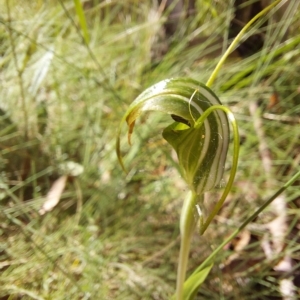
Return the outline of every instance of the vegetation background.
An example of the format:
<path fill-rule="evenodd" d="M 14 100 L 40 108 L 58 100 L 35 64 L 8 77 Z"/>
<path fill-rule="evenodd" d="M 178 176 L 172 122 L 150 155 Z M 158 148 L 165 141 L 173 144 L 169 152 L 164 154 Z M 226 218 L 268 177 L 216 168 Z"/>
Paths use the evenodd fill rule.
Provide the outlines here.
<path fill-rule="evenodd" d="M 189 17 L 177 19 L 179 25 L 170 37 L 163 28 L 169 12 L 154 1 L 82 1 L 87 27 L 75 4 L 80 2 L 65 0 L 32 1 L 0 0 L 0 142 L 0 299 L 167 299 L 174 293 L 179 245 L 179 215 L 186 188 L 176 168 L 173 155 L 159 133 L 172 119 L 158 114 L 142 116 L 130 149 L 124 132 L 123 149 L 127 154 L 125 162 L 131 172 L 127 176 L 120 170 L 115 153 L 115 139 L 117 127 L 125 110 L 138 94 L 152 84 L 170 77 L 186 76 L 205 82 L 230 42 L 230 23 L 233 17 L 233 1 L 196 0 L 196 9 Z M 234 189 L 220 214 L 202 238 L 195 232 L 192 248 L 189 273 L 243 220 L 267 197 L 284 184 L 298 170 L 300 161 L 299 124 L 300 100 L 300 14 L 297 1 L 290 0 L 282 17 L 276 23 L 270 13 L 248 33 L 263 37 L 263 48 L 245 58 L 236 53 L 228 60 L 213 88 L 224 104 L 232 109 L 239 123 L 242 142 L 239 168 Z M 237 239 L 225 249 L 199 293 L 198 299 L 300 299 L 299 239 L 300 195 L 298 181 Z M 222 185 L 207 196 L 207 210 L 217 198 L 226 180 L 226 171 Z M 265 29 L 258 28 L 264 23 Z"/>

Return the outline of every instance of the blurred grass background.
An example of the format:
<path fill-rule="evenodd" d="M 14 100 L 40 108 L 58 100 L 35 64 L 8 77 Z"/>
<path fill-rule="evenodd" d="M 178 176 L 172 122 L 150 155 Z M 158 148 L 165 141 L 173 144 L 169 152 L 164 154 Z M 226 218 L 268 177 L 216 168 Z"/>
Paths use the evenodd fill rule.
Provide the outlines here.
<path fill-rule="evenodd" d="M 170 123 L 171 118 L 157 114 L 142 116 L 129 149 L 124 128 L 123 148 L 130 174 L 125 176 L 118 164 L 114 148 L 117 127 L 125 110 L 138 94 L 155 82 L 169 77 L 188 76 L 205 83 L 229 42 L 229 25 L 233 12 L 233 2 L 197 0 L 198 10 L 181 22 L 173 36 L 166 35 L 163 25 L 167 19 L 168 11 L 164 11 L 153 1 L 82 1 L 87 27 L 84 32 L 74 1 L 30 1 L 0 0 L 0 7 L 0 141 L 0 299 L 166 299 L 174 293 L 179 246 L 178 229 L 179 213 L 186 188 L 177 171 L 173 155 L 160 135 L 164 126 Z M 285 183 L 299 167 L 300 58 L 299 11 L 296 1 L 290 1 L 285 16 L 277 23 L 271 23 L 265 28 L 263 49 L 250 56 L 242 58 L 236 54 L 226 63 L 213 88 L 222 101 L 233 110 L 238 120 L 242 140 L 240 162 L 235 186 L 220 215 L 201 239 L 196 233 L 193 241 L 189 271 L 193 270 L 224 237 L 253 211 L 261 201 Z M 198 299 L 281 299 L 280 278 L 292 277 L 296 295 L 300 298 L 297 286 L 299 274 L 299 216 L 300 195 L 298 182 L 285 194 L 286 235 L 283 249 L 269 260 L 260 243 L 271 238 L 267 226 L 276 216 L 271 209 L 259 218 L 246 233 L 251 237 L 241 251 L 237 251 L 234 244 L 227 247 L 198 295 Z M 85 170 L 78 176 L 69 176 L 59 204 L 52 211 L 40 216 L 39 212 L 53 183 L 66 173 L 64 165 L 76 163 Z M 267 173 L 258 148 L 265 142 L 271 154 L 271 171 Z M 294 268 L 289 273 L 273 270 L 279 261 L 288 254 Z M 221 189 L 217 189 L 208 195 L 210 204 L 217 198 Z M 256 123 L 258 119 L 264 131 L 263 141 Z M 231 253 L 238 254 L 233 263 L 227 261 Z M 257 106 L 253 113 L 251 106 L 254 102 Z M 264 21 L 273 17 L 269 14 Z M 256 27 L 252 32 L 261 30 Z M 226 182 L 226 173 L 222 185 Z"/>

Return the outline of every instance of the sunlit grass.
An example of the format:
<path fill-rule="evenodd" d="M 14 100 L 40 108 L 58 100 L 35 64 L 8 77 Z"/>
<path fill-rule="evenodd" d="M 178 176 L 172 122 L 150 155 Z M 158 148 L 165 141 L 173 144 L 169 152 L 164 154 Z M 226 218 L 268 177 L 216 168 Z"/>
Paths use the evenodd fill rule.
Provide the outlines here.
<path fill-rule="evenodd" d="M 119 168 L 114 150 L 117 126 L 128 105 L 143 89 L 160 80 L 174 76 L 189 76 L 206 83 L 220 55 L 206 56 L 214 50 L 214 41 L 226 36 L 226 28 L 221 26 L 229 17 L 224 5 L 220 4 L 204 11 L 181 27 L 167 47 L 167 38 L 162 33 L 163 16 L 159 15 L 150 1 L 101 2 L 97 4 L 84 6 L 89 37 L 89 49 L 84 42 L 73 1 L 0 1 L 0 51 L 1 55 L 0 126 L 0 198 L 1 203 L 0 232 L 0 296 L 16 299 L 166 299 L 174 293 L 178 251 L 178 229 L 179 211 L 186 188 L 172 164 L 172 155 L 161 138 L 149 129 L 166 123 L 166 118 L 160 115 L 141 118 L 142 127 L 133 135 L 133 145 L 126 159 L 133 168 L 127 178 Z M 205 238 L 206 244 L 200 244 L 195 234 L 192 248 L 190 271 L 194 269 L 218 242 L 249 215 L 259 202 L 286 181 L 299 167 L 299 113 L 300 109 L 299 76 L 299 11 L 291 20 L 289 39 L 281 41 L 269 30 L 265 48 L 247 59 L 231 58 L 221 72 L 213 89 L 225 104 L 233 110 L 241 128 L 242 144 L 240 162 L 235 188 L 218 221 L 214 223 Z M 273 219 L 271 212 L 261 217 L 250 229 L 254 240 L 242 255 L 243 261 L 229 271 L 222 272 L 216 268 L 203 286 L 199 299 L 257 299 L 264 294 L 279 294 L 276 276 L 271 268 L 277 263 L 267 261 L 259 242 L 264 236 L 263 224 Z M 38 211 L 53 182 L 61 175 L 60 164 L 71 160 L 84 166 L 84 174 L 69 181 L 57 207 L 46 215 L 39 216 Z M 253 118 L 249 113 L 249 104 L 254 100 L 259 102 L 267 144 L 272 154 L 272 174 L 274 181 L 272 186 L 265 185 L 267 179 L 258 150 L 259 139 L 253 125 Z M 299 191 L 297 184 L 287 192 L 289 227 L 285 251 L 297 261 L 298 217 Z M 275 88 L 280 101 L 271 108 L 267 108 Z M 258 282 L 261 289 L 253 296 L 253 288 Z M 192 39 L 204 37 L 203 42 L 192 44 Z M 286 21 L 276 26 L 285 30 Z M 225 50 L 229 42 L 220 47 L 219 53 Z M 282 116 L 292 118 L 287 121 L 280 120 Z M 22 106 L 22 87 L 25 101 Z M 8 14 L 7 2 L 10 8 L 10 19 Z M 226 256 L 218 258 L 224 263 Z M 136 155 L 141 151 L 147 155 Z"/>

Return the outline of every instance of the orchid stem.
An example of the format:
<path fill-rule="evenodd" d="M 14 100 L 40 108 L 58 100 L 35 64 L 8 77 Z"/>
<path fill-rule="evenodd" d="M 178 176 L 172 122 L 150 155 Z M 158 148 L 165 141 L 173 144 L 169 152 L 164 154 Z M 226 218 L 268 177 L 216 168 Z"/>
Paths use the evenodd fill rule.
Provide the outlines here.
<path fill-rule="evenodd" d="M 191 238 L 196 224 L 196 220 L 194 214 L 194 210 L 195 208 L 197 195 L 191 191 L 190 191 L 187 196 L 184 202 L 181 213 L 180 222 L 180 233 L 181 237 L 180 248 L 179 261 L 177 275 L 176 299 L 177 300 L 183 300 L 183 286 L 185 279 L 188 260 L 190 248 Z"/>

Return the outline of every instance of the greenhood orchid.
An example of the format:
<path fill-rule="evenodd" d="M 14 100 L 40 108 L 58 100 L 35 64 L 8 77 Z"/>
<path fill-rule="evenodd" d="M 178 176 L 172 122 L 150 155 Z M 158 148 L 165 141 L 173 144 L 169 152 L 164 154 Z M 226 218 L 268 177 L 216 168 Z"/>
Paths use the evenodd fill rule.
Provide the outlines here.
<path fill-rule="evenodd" d="M 229 126 L 228 117 L 232 124 L 235 134 L 235 152 L 231 178 L 229 182 L 231 186 L 236 169 L 238 153 L 238 133 L 234 118 L 229 109 L 223 106 L 218 98 L 207 86 L 193 79 L 179 78 L 164 80 L 147 89 L 137 97 L 135 101 L 129 107 L 122 120 L 117 141 L 117 152 L 119 160 L 124 170 L 125 170 L 120 150 L 120 135 L 122 124 L 126 121 L 129 127 L 128 139 L 130 144 L 131 135 L 134 128 L 136 119 L 145 111 L 158 111 L 169 114 L 177 121 L 164 129 L 163 134 L 164 139 L 173 147 L 177 154 L 181 174 L 194 195 L 199 196 L 217 186 L 221 181 L 225 165 L 229 142 Z M 226 193 L 225 197 L 221 198 L 222 202 L 218 209 L 220 208 L 227 195 L 229 189 L 225 189 Z"/>
<path fill-rule="evenodd" d="M 129 127 L 128 140 L 130 145 L 131 137 L 135 124 L 136 119 L 145 111 L 158 111 L 171 115 L 175 121 L 163 130 L 163 138 L 173 147 L 177 154 L 180 171 L 190 190 L 184 202 L 180 219 L 181 249 L 180 247 L 176 295 L 177 299 L 191 299 L 199 286 L 205 279 L 212 265 L 207 269 L 201 270 L 190 279 L 188 285 L 184 285 L 190 242 L 196 223 L 194 211 L 198 212 L 200 223 L 200 234 L 204 233 L 210 223 L 222 206 L 232 186 L 237 167 L 239 144 L 239 136 L 237 126 L 233 115 L 228 108 L 222 105 L 217 96 L 205 85 L 195 80 L 187 78 L 177 78 L 164 80 L 147 89 L 136 98 L 123 117 L 119 129 L 116 148 L 119 161 L 125 171 L 120 149 L 120 135 L 123 123 L 126 121 Z M 234 155 L 230 175 L 222 196 L 205 221 L 203 214 L 203 194 L 213 188 L 220 183 L 224 171 L 230 138 L 229 122 L 232 126 L 234 141 Z"/>
<path fill-rule="evenodd" d="M 226 115 L 223 111 L 216 111 L 205 120 L 203 126 L 196 122 L 206 109 L 214 105 L 220 105 L 220 102 L 213 92 L 203 85 L 192 79 L 180 79 L 168 79 L 158 83 L 146 90 L 131 104 L 124 117 L 129 127 L 129 143 L 131 134 L 137 118 L 143 111 L 159 111 L 172 115 L 182 122 L 175 122 L 164 130 L 163 136 L 174 149 L 177 153 L 180 167 L 183 177 L 190 187 L 196 194 L 200 194 L 211 189 L 219 183 L 221 179 L 229 143 L 229 127 Z M 119 146 L 119 139 L 118 142 L 118 152 L 120 155 Z M 122 165 L 121 155 L 119 159 Z"/>

